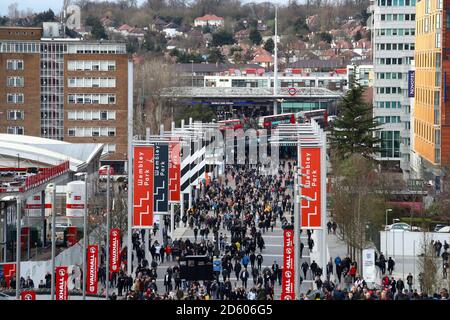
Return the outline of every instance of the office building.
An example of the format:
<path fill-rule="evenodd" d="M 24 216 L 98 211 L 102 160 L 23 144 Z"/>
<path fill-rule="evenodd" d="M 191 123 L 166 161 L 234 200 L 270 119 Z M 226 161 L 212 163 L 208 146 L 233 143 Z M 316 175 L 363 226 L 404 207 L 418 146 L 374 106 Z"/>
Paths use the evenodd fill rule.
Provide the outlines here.
<path fill-rule="evenodd" d="M 87 41 L 63 37 L 59 23 L 44 23 L 43 28 L 13 27 L 0 27 L 0 91 L 0 133 L 28 135 L 77 143 L 103 143 L 105 153 L 102 159 L 103 164 L 112 164 L 118 172 L 123 171 L 127 155 L 128 64 L 128 57 L 125 44 L 105 41 Z"/>
<path fill-rule="evenodd" d="M 420 162 L 415 169 L 421 178 L 434 181 L 439 190 L 440 178 L 443 174 L 441 168 L 449 164 L 450 158 L 450 105 L 447 92 L 447 79 L 450 69 L 449 52 L 450 46 L 449 42 L 450 33 L 447 29 L 450 25 L 450 15 L 447 11 L 450 3 L 439 0 L 434 1 L 422 0 L 417 3 L 417 18 L 415 64 L 415 104 L 413 116 L 414 126 L 414 141 L 413 150 L 420 158 Z"/>
<path fill-rule="evenodd" d="M 414 58 L 416 17 L 415 10 L 416 0 L 375 0 L 371 2 L 372 22 L 373 59 L 374 69 L 373 113 L 380 123 L 381 150 L 377 157 L 384 165 L 394 169 L 402 170 L 406 179 L 408 177 L 410 168 L 410 99 L 408 95 L 408 74 L 411 69 L 411 63 Z"/>

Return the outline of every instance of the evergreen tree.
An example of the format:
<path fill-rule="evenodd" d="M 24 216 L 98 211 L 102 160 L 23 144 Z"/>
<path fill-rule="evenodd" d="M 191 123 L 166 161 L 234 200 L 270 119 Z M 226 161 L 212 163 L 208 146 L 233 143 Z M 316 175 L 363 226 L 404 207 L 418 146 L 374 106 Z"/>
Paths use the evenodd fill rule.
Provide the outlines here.
<path fill-rule="evenodd" d="M 103 39 L 107 40 L 108 38 L 105 29 L 101 23 L 99 17 L 89 16 L 86 20 L 86 24 L 87 26 L 91 26 L 92 28 L 91 34 L 93 39 L 97 39 L 98 40 Z"/>
<path fill-rule="evenodd" d="M 252 42 L 252 43 L 256 45 L 260 45 L 262 41 L 262 37 L 260 33 L 257 29 L 252 29 L 249 34 L 249 38 Z"/>
<path fill-rule="evenodd" d="M 225 62 L 225 58 L 224 56 L 218 48 L 211 48 L 209 52 L 208 59 L 206 60 L 210 63 L 223 63 Z"/>
<path fill-rule="evenodd" d="M 338 116 L 333 123 L 330 137 L 331 147 L 337 157 L 343 159 L 347 158 L 353 154 L 360 154 L 369 158 L 379 151 L 379 145 L 381 141 L 376 134 L 378 130 L 378 124 L 373 117 L 372 111 L 372 105 L 364 101 L 363 96 L 365 89 L 353 81 L 351 81 L 351 88 L 346 94 L 338 106 Z"/>
<path fill-rule="evenodd" d="M 273 40 L 274 39 L 270 38 L 265 42 L 264 47 L 264 49 L 269 52 L 272 53 L 274 52 L 275 45 Z"/>
<path fill-rule="evenodd" d="M 232 33 L 227 31 L 223 29 L 220 30 L 212 34 L 212 46 L 221 46 L 229 44 L 234 44 L 235 42 L 235 40 Z"/>

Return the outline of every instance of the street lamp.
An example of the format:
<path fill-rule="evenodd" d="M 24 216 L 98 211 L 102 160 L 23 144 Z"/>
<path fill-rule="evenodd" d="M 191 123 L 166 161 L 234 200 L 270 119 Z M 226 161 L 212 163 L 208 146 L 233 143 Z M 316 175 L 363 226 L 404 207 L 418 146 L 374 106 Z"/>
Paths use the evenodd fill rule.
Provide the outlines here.
<path fill-rule="evenodd" d="M 51 225 L 52 226 L 51 231 L 51 286 L 51 300 L 55 300 L 55 268 L 56 246 L 56 233 L 55 229 L 56 217 L 56 185 L 52 183 L 46 186 L 46 191 L 51 198 L 51 206 L 52 210 Z"/>
<path fill-rule="evenodd" d="M 388 251 L 387 247 L 388 249 L 387 238 L 388 240 L 387 234 L 388 230 L 386 228 L 388 224 L 388 212 L 392 212 L 394 210 L 390 209 L 386 209 L 385 214 L 385 242 L 386 244 L 385 257 L 389 256 L 388 255 Z"/>

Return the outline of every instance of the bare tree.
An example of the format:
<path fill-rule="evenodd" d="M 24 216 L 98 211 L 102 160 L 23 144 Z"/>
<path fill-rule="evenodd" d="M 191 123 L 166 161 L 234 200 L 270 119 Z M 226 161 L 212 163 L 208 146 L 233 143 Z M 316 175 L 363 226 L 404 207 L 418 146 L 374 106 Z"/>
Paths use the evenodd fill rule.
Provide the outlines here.
<path fill-rule="evenodd" d="M 432 294 L 437 291 L 438 285 L 438 272 L 439 268 L 438 263 L 438 259 L 436 258 L 434 249 L 429 236 L 424 231 L 423 236 L 423 240 L 421 244 L 421 252 L 419 255 L 418 267 L 420 272 L 419 277 L 419 282 L 421 291 L 427 294 Z"/>
<path fill-rule="evenodd" d="M 177 74 L 173 70 L 171 65 L 167 64 L 162 58 L 151 58 L 145 60 L 143 64 L 136 68 L 135 77 L 135 93 L 137 104 L 135 108 L 135 134 L 145 136 L 145 128 L 149 127 L 154 135 L 158 133 L 160 124 L 164 124 L 166 128 L 169 127 L 173 117 L 173 111 L 175 106 L 173 102 L 163 97 L 161 92 L 165 89 L 176 85 L 178 80 Z"/>

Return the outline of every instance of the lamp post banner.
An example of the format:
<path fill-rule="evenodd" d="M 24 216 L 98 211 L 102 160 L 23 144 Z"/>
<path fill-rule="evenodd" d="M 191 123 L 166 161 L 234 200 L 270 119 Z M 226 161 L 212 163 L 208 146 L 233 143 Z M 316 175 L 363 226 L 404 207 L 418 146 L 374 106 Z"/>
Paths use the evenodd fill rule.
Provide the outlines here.
<path fill-rule="evenodd" d="M 165 143 L 159 143 L 154 145 L 154 186 L 153 190 L 154 200 L 154 212 L 168 212 L 169 188 L 169 144 Z"/>
<path fill-rule="evenodd" d="M 60 267 L 56 267 L 55 270 L 56 277 L 55 278 L 56 296 L 56 300 L 68 300 L 68 267 L 66 266 L 62 266 Z"/>
<path fill-rule="evenodd" d="M 284 260 L 282 274 L 282 287 L 281 300 L 295 300 L 295 281 L 294 250 L 294 230 L 290 229 L 284 229 L 284 253 L 283 258 Z"/>
<path fill-rule="evenodd" d="M 302 184 L 306 186 L 305 188 L 301 187 L 301 194 L 310 198 L 310 201 L 305 199 L 301 199 L 301 228 L 322 228 L 321 217 L 321 148 L 301 147 L 301 164 L 302 168 L 301 172 L 305 175 L 301 177 Z"/>
<path fill-rule="evenodd" d="M 110 232 L 110 262 L 109 264 L 111 273 L 118 272 L 119 272 L 120 268 L 120 229 L 111 229 Z"/>
<path fill-rule="evenodd" d="M 180 169 L 180 150 L 181 146 L 180 143 L 170 143 L 169 146 L 169 202 L 180 202 L 180 174 L 181 176 Z"/>
<path fill-rule="evenodd" d="M 153 224 L 153 200 L 154 178 L 154 146 L 135 146 L 133 149 L 133 188 L 134 192 L 133 199 L 133 227 L 151 227 Z"/>
<path fill-rule="evenodd" d="M 15 276 L 16 272 L 16 263 L 6 263 L 4 264 L 0 264 L 0 278 L 1 278 L 5 279 L 6 287 L 9 288 L 10 288 L 10 282 L 11 278 Z"/>
<path fill-rule="evenodd" d="M 96 245 L 90 245 L 88 246 L 87 259 L 87 263 L 88 261 L 87 268 L 87 286 L 86 284 L 87 293 L 92 294 L 97 294 L 98 290 L 98 246 Z"/>

